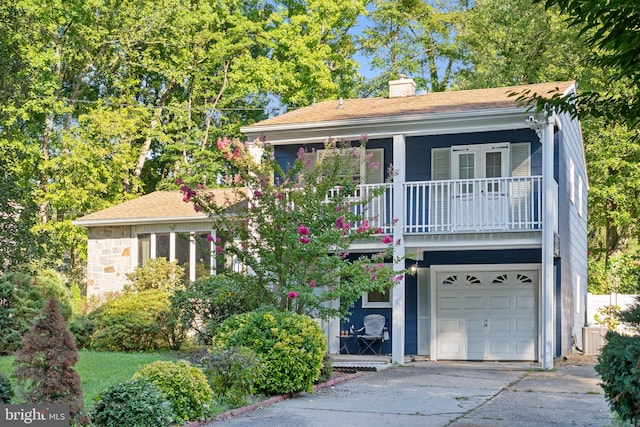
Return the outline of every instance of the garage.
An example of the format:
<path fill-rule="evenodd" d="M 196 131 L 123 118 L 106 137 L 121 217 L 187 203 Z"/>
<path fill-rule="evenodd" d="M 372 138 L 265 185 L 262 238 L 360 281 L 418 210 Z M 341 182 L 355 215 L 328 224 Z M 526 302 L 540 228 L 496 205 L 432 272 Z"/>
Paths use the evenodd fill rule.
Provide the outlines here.
<path fill-rule="evenodd" d="M 537 301 L 539 278 L 539 265 L 518 266 L 484 266 L 441 267 L 432 269 L 435 285 L 436 323 L 436 351 L 437 359 L 455 360 L 536 360 L 538 317 Z"/>

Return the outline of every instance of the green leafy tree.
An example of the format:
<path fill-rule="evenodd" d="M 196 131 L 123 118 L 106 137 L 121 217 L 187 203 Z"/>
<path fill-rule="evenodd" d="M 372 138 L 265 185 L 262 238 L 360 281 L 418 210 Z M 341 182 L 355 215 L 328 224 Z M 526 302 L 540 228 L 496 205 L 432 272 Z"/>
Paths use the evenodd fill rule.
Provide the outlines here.
<path fill-rule="evenodd" d="M 363 91 L 365 95 L 380 95 L 388 92 L 387 82 L 398 78 L 399 73 L 407 74 L 415 80 L 418 87 L 425 88 L 432 92 L 444 91 L 450 85 L 454 69 L 461 64 L 461 47 L 454 38 L 460 17 L 467 7 L 466 2 L 452 2 L 448 4 L 413 0 L 394 1 L 384 0 L 377 0 L 373 3 L 373 10 L 368 18 L 371 24 L 362 31 L 362 35 L 359 39 L 361 53 L 370 59 L 372 69 L 379 70 L 380 74 L 365 85 Z"/>
<path fill-rule="evenodd" d="M 640 11 L 634 1 L 616 0 L 604 2 L 597 0 L 536 0 L 547 8 L 558 7 L 566 16 L 568 22 L 580 30 L 582 41 L 588 56 L 586 65 L 594 66 L 608 71 L 603 90 L 582 91 L 578 97 L 580 111 L 569 100 L 558 97 L 548 100 L 543 96 L 534 98 L 540 108 L 547 102 L 572 113 L 602 117 L 633 126 L 638 124 L 640 113 L 640 71 L 637 66 L 637 59 L 640 55 L 640 34 L 637 29 L 640 22 Z M 618 89 L 621 81 L 625 86 L 624 96 Z"/>
<path fill-rule="evenodd" d="M 60 312 L 56 298 L 50 297 L 43 308 L 41 315 L 22 339 L 22 346 L 15 354 L 14 366 L 15 370 L 14 374 L 17 379 L 23 400 L 30 403 L 62 403 L 69 404 L 71 418 L 80 424 L 85 426 L 88 422 L 88 418 L 85 413 L 80 378 L 75 369 L 75 365 L 79 359 L 73 336 L 67 328 L 66 323 Z"/>
<path fill-rule="evenodd" d="M 467 89 L 518 85 L 554 81 L 574 80 L 579 76 L 584 67 L 581 61 L 584 55 L 584 50 L 577 40 L 578 30 L 569 26 L 556 8 L 545 10 L 544 6 L 531 0 L 479 0 L 463 15 L 456 39 L 463 46 L 465 66 L 456 73 L 455 86 Z"/>
<path fill-rule="evenodd" d="M 383 233 L 381 218 L 366 218 L 368 202 L 382 195 L 383 186 L 370 192 L 360 191 L 353 175 L 354 162 L 360 163 L 366 141 L 357 147 L 328 141 L 324 157 L 315 162 L 316 154 L 300 149 L 296 160 L 289 169 L 283 170 L 273 157 L 272 149 L 269 145 L 258 142 L 251 148 L 238 140 L 224 140 L 218 142 L 220 149 L 239 172 L 235 179 L 247 186 L 237 190 L 238 201 L 250 196 L 247 204 L 237 203 L 230 212 L 203 187 L 194 189 L 183 184 L 182 189 L 195 208 L 211 214 L 216 237 L 229 242 L 224 248 L 218 244 L 215 251 L 234 256 L 250 273 L 247 280 L 255 280 L 265 289 L 271 290 L 270 296 L 265 302 L 281 309 L 322 317 L 345 316 L 354 302 L 364 293 L 372 290 L 385 291 L 404 278 L 402 272 L 395 272 L 384 264 L 385 260 L 392 260 L 393 238 Z M 353 242 L 366 240 L 383 241 L 385 250 L 372 256 L 351 256 L 348 251 Z M 254 157 L 255 150 L 263 151 L 259 162 Z M 369 161 L 368 168 L 376 168 L 381 166 Z M 335 300 L 340 300 L 340 307 L 330 303 Z"/>
<path fill-rule="evenodd" d="M 59 267 L 67 260 L 73 270 L 84 264 L 86 232 L 71 225 L 71 220 L 84 213 L 102 209 L 156 189 L 173 188 L 176 173 L 190 181 L 214 184 L 228 166 L 212 142 L 222 135 L 237 135 L 239 126 L 265 117 L 273 100 L 285 107 L 311 103 L 316 98 L 336 97 L 351 90 L 356 73 L 351 28 L 364 8 L 363 0 L 296 2 L 282 1 L 272 2 L 231 0 L 132 2 L 106 1 L 98 3 L 74 0 L 48 2 L 46 9 L 34 0 L 12 0 L 0 3 L 0 136 L 1 158 L 9 163 L 7 182 L 22 182 L 21 193 L 11 201 L 21 208 L 33 203 L 36 208 L 20 225 L 42 239 L 38 246 L 47 264 Z M 15 251 L 9 254 L 11 262 L 21 253 Z"/>

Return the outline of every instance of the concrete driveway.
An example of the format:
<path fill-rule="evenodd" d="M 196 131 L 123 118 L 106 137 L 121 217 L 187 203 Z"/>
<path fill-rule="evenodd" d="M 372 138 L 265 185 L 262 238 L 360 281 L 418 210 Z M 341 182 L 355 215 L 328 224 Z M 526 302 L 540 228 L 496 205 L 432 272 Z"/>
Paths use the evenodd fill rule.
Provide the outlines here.
<path fill-rule="evenodd" d="M 387 426 L 450 426 L 454 427 L 505 426 L 611 426 L 613 421 L 591 361 L 564 362 L 553 371 L 541 371 L 538 364 L 494 362 L 413 362 L 401 367 L 393 367 L 377 372 L 368 372 L 357 378 L 307 394 L 281 401 L 229 419 L 208 424 L 209 427 L 230 426 L 298 427 Z"/>

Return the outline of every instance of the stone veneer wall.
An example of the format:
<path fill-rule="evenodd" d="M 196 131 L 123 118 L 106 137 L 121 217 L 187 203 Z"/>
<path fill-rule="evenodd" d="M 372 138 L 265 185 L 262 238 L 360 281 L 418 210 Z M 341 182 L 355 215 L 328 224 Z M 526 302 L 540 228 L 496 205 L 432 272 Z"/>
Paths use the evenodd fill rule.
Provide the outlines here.
<path fill-rule="evenodd" d="M 87 296 L 95 295 L 99 296 L 108 293 L 121 291 L 127 280 L 125 274 L 132 271 L 132 249 L 131 226 L 106 226 L 102 227 L 90 227 L 88 231 Z"/>

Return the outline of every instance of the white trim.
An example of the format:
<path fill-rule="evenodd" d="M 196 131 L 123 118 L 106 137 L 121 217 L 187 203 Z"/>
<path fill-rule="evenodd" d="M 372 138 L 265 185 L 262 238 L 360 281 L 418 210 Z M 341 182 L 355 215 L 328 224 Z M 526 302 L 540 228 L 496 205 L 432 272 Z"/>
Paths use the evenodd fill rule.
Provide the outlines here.
<path fill-rule="evenodd" d="M 510 107 L 511 108 L 488 109 L 449 113 L 410 114 L 399 116 L 387 116 L 382 121 L 379 117 L 287 124 L 257 125 L 241 127 L 241 132 L 246 135 L 249 141 L 265 135 L 269 143 L 275 145 L 322 143 L 329 136 L 341 139 L 356 140 L 366 133 L 370 139 L 391 138 L 397 133 L 399 128 L 403 129 L 402 134 L 406 136 L 446 134 L 453 133 L 470 133 L 530 128 L 525 119 L 531 115 L 526 108 Z"/>
<path fill-rule="evenodd" d="M 404 229 L 404 199 L 403 184 L 406 178 L 406 144 L 404 135 L 393 135 L 393 168 L 396 176 L 392 177 L 394 215 L 397 220 L 393 227 L 393 236 L 394 242 L 400 242 L 400 244 L 395 245 L 393 249 L 394 270 L 399 272 L 405 269 L 405 248 L 403 231 Z M 405 292 L 405 286 L 406 278 L 403 274 L 402 280 L 396 283 L 392 296 L 392 362 L 399 365 L 404 365 L 405 347 L 405 319 L 406 315 Z"/>
<path fill-rule="evenodd" d="M 543 277 L 542 276 L 542 265 L 537 263 L 522 263 L 520 264 L 470 264 L 458 265 L 454 264 L 440 265 L 431 265 L 430 268 L 430 315 L 431 327 L 430 360 L 437 361 L 437 285 L 436 277 L 437 273 L 444 271 L 466 272 L 470 271 L 491 272 L 489 271 L 514 270 L 534 270 L 538 271 L 537 301 L 536 302 L 538 317 L 537 346 L 536 359 L 540 360 L 542 356 L 540 344 L 541 328 L 543 326 L 542 317 L 542 305 L 541 301 Z"/>

